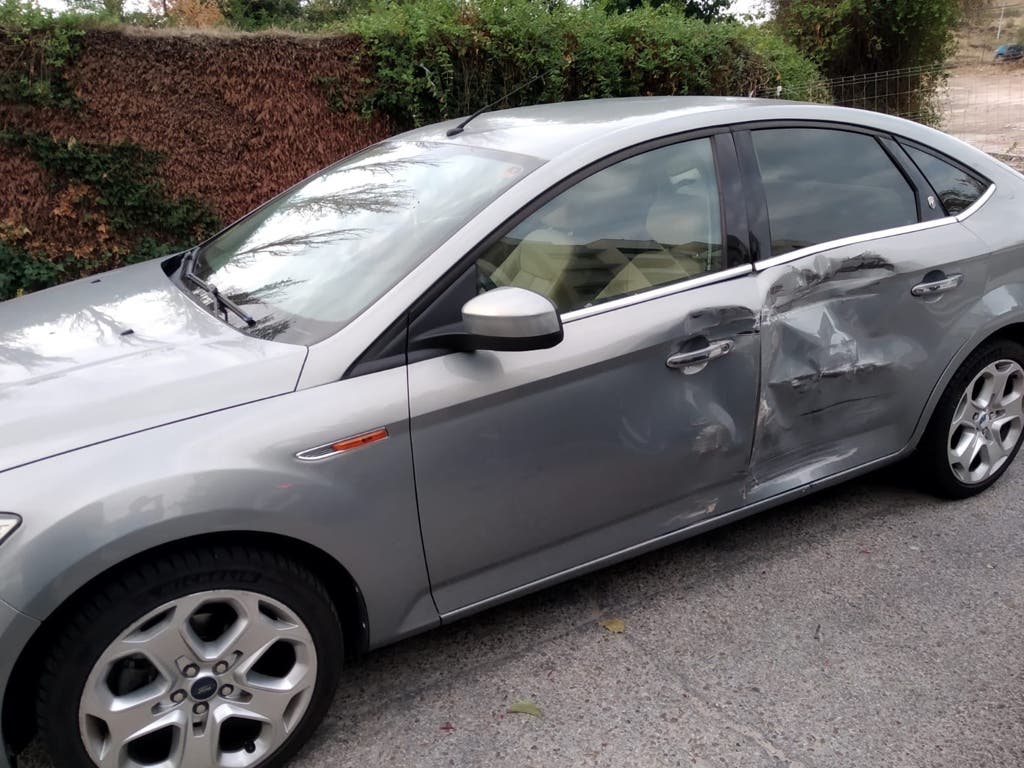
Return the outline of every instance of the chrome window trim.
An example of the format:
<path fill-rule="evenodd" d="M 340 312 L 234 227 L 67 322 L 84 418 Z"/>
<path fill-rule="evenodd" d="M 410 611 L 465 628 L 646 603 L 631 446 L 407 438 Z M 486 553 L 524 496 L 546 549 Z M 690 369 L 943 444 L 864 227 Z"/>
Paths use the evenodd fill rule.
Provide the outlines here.
<path fill-rule="evenodd" d="M 563 324 L 668 296 L 753 273 L 753 265 L 745 264 L 739 266 L 660 286 L 620 298 L 570 311 L 561 315 Z"/>
<path fill-rule="evenodd" d="M 833 249 L 884 238 L 921 231 L 962 222 L 974 214 L 995 194 L 996 184 L 991 184 L 977 201 L 961 214 L 940 219 L 892 228 L 825 242 L 772 257 L 755 263 L 754 268 L 757 272 L 802 258 Z"/>
<path fill-rule="evenodd" d="M 955 217 L 956 221 L 962 222 L 978 211 L 996 192 L 996 185 L 992 182 L 988 188 L 978 200 L 967 209 Z"/>

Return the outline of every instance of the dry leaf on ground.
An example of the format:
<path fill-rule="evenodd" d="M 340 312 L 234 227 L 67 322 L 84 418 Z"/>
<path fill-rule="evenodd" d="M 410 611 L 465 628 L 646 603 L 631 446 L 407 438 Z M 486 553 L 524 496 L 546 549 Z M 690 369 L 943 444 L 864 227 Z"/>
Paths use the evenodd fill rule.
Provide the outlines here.
<path fill-rule="evenodd" d="M 619 634 L 623 633 L 625 630 L 625 622 L 620 619 L 608 619 L 600 621 L 600 625 L 608 631 L 612 633 Z"/>
<path fill-rule="evenodd" d="M 541 711 L 535 703 L 529 700 L 524 700 L 513 703 L 509 708 L 507 712 L 512 713 L 526 714 L 535 717 L 542 717 Z"/>

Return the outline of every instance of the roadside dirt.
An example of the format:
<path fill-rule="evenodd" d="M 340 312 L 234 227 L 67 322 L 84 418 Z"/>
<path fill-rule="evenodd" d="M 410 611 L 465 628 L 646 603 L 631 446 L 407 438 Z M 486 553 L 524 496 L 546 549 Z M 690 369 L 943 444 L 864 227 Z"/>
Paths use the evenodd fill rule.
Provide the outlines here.
<path fill-rule="evenodd" d="M 943 100 L 944 130 L 1006 161 L 1011 161 L 1018 168 L 1024 166 L 1024 63 L 1005 64 L 981 64 L 956 68 L 951 72 Z"/>

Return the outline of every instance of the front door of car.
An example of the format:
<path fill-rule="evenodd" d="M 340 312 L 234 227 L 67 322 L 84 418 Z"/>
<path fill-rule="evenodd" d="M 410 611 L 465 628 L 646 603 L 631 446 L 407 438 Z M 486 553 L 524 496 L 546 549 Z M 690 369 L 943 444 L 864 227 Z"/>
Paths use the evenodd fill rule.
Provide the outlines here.
<path fill-rule="evenodd" d="M 671 533 L 712 514 L 737 506 L 750 452 L 756 408 L 760 345 L 755 331 L 760 301 L 749 265 L 735 266 L 725 248 L 713 137 L 652 149 L 612 163 L 535 206 L 534 211 L 480 247 L 468 284 L 472 293 L 506 285 L 526 288 L 550 297 L 563 315 L 565 339 L 554 348 L 531 352 L 444 353 L 408 365 L 412 444 L 423 539 L 435 600 L 442 615 L 469 608 Z"/>
<path fill-rule="evenodd" d="M 742 161 L 757 170 L 751 197 L 766 204 L 771 250 L 755 265 L 764 302 L 762 317 L 762 395 L 748 497 L 751 503 L 897 453 L 908 444 L 932 390 L 948 363 L 968 337 L 969 327 L 962 322 L 980 296 L 985 282 L 984 246 L 941 206 L 961 204 L 952 213 L 963 212 L 964 195 L 978 197 L 984 189 L 964 180 L 958 201 L 939 200 L 911 157 L 891 138 L 824 127 L 803 126 L 756 129 L 736 136 Z"/>

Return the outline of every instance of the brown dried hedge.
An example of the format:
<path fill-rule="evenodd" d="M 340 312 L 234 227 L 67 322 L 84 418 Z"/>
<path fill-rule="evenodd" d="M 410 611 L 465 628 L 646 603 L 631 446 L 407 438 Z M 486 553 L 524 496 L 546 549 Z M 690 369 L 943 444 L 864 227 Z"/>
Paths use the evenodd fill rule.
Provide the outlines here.
<path fill-rule="evenodd" d="M 173 34 L 141 30 L 95 29 L 82 36 L 80 52 L 64 74 L 80 103 L 73 109 L 0 102 L 0 131 L 47 135 L 58 141 L 104 146 L 128 143 L 160 154 L 159 179 L 170 194 L 204 201 L 222 222 L 228 222 L 316 170 L 387 135 L 389 128 L 384 119 L 362 117 L 356 109 L 332 109 L 330 95 L 358 105 L 368 75 L 360 63 L 360 40 L 350 34 L 319 37 L 281 34 Z M 0 144 L 0 238 L 53 259 L 123 252 L 133 244 L 111 242 L 102 211 L 92 204 L 90 190 L 52 178 L 21 148 Z M 11 64 L 2 60 L 10 48 L 0 46 L 0 71 Z"/>

